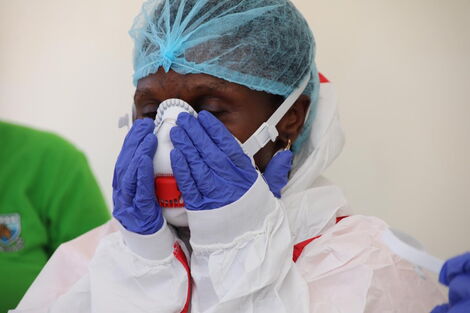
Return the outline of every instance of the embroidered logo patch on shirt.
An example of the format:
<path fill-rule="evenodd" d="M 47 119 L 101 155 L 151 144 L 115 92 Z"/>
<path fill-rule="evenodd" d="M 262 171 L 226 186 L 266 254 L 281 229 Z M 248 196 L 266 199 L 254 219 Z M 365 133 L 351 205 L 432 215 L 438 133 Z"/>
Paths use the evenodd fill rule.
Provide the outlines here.
<path fill-rule="evenodd" d="M 17 212 L 12 214 L 0 214 L 0 252 L 10 252 L 17 251 L 23 248 L 24 244 L 22 238 L 20 237 L 21 231 L 21 221 L 20 216 Z"/>

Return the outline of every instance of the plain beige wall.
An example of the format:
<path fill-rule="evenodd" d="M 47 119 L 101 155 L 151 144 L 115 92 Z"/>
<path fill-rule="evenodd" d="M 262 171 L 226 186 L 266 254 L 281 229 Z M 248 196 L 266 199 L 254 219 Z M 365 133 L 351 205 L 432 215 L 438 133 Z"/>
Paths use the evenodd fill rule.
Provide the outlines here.
<path fill-rule="evenodd" d="M 337 85 L 342 120 L 347 136 L 347 145 L 342 155 L 326 174 L 344 188 L 356 212 L 381 216 L 390 224 L 415 236 L 433 253 L 443 258 L 470 249 L 470 139 L 470 104 L 470 34 L 470 2 L 466 0 L 388 0 L 325 1 L 295 0 L 296 4 L 307 18 L 317 37 L 317 61 L 319 68 Z M 0 118 L 58 132 L 76 144 L 86 153 L 110 205 L 112 171 L 125 131 L 117 128 L 117 117 L 129 111 L 132 101 L 131 66 L 132 44 L 127 34 L 134 15 L 138 12 L 141 1 L 117 0 L 41 0 L 0 0 Z"/>

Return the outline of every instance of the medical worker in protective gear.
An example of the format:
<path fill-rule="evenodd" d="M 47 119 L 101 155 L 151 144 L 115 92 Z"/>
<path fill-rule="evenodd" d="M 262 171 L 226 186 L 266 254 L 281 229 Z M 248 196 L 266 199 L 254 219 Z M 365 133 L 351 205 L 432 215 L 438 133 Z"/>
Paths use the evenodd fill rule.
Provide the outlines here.
<path fill-rule="evenodd" d="M 387 243 L 388 226 L 378 218 L 353 215 L 341 190 L 320 175 L 341 152 L 343 138 L 331 83 L 317 71 L 314 61 L 315 43 L 307 23 L 288 0 L 216 0 L 146 1 L 131 31 L 135 44 L 135 123 L 126 138 L 116 164 L 113 182 L 114 221 L 62 246 L 40 275 L 14 312 L 352 312 L 430 312 L 435 306 L 446 302 L 446 295 L 429 272 L 397 254 Z"/>

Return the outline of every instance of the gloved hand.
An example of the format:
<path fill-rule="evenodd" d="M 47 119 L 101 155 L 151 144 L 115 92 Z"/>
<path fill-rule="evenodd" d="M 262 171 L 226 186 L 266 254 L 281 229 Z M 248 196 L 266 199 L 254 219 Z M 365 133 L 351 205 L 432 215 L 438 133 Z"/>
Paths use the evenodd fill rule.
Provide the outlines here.
<path fill-rule="evenodd" d="M 281 198 L 280 190 L 287 184 L 288 180 L 288 175 L 292 165 L 293 153 L 289 150 L 285 150 L 279 152 L 275 154 L 268 164 L 263 174 L 263 176 L 269 187 L 271 191 L 277 198 Z"/>
<path fill-rule="evenodd" d="M 446 261 L 440 272 L 439 281 L 443 284 L 449 287 L 449 303 L 435 307 L 431 313 L 465 313 L 470 312 L 470 252 L 466 253 L 450 259 Z"/>
<path fill-rule="evenodd" d="M 220 121 L 207 111 L 201 111 L 197 119 L 189 114 L 180 112 L 175 127 L 171 128 L 170 137 L 175 148 L 171 153 L 171 161 L 174 175 L 184 199 L 186 207 L 190 210 L 208 210 L 222 207 L 236 201 L 246 193 L 257 179 L 257 171 L 253 166 L 250 159 L 244 152 L 241 147 L 224 125 Z"/>
<path fill-rule="evenodd" d="M 164 221 L 161 208 L 156 201 L 154 186 L 153 164 L 152 160 L 156 150 L 157 144 L 156 136 L 153 134 L 154 124 L 153 120 L 148 118 L 137 120 L 127 135 L 115 166 L 113 181 L 113 201 L 114 205 L 113 216 L 128 230 L 135 233 L 147 235 L 157 232 L 162 226 Z"/>

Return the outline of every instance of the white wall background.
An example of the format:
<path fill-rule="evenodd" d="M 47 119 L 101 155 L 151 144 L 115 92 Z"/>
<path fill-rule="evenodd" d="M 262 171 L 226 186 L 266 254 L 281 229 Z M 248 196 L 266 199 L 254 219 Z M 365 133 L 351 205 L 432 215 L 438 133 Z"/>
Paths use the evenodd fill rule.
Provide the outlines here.
<path fill-rule="evenodd" d="M 470 104 L 470 0 L 355 0 L 294 0 L 315 31 L 318 47 L 317 62 L 320 69 L 337 85 L 340 101 L 342 119 L 347 137 L 347 145 L 342 155 L 328 172 L 329 177 L 342 186 L 357 212 L 379 216 L 390 224 L 414 235 L 434 254 L 445 257 L 470 249 Z M 131 66 L 132 44 L 127 32 L 141 4 L 141 0 L 41 0 L 0 0 L 0 118 L 56 132 L 73 142 L 85 152 L 110 204 L 112 171 L 125 131 L 117 128 L 117 117 L 129 111 L 132 101 Z"/>

